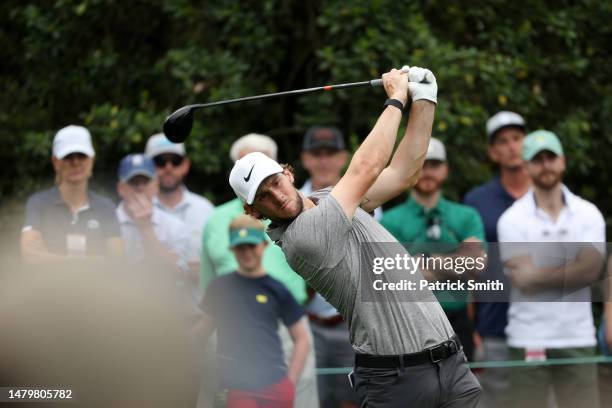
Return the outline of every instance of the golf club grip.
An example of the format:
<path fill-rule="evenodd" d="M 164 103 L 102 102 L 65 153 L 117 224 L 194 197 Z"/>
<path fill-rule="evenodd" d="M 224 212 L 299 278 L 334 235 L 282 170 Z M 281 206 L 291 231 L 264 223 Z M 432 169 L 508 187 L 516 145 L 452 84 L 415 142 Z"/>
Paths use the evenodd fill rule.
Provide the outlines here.
<path fill-rule="evenodd" d="M 374 79 L 370 81 L 370 84 L 372 87 L 381 86 L 383 85 L 382 79 Z"/>

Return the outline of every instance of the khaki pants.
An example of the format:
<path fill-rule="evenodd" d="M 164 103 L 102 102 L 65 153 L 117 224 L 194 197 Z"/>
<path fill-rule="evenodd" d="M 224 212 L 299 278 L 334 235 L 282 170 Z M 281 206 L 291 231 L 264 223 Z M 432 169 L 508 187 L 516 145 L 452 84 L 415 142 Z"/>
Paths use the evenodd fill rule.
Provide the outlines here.
<path fill-rule="evenodd" d="M 510 381 L 511 387 L 510 392 L 512 396 L 511 406 L 520 407 L 546 407 L 552 389 L 557 406 L 561 408 L 579 407 L 598 408 L 599 404 L 597 366 L 593 364 L 580 364 L 578 365 L 567 365 L 518 367 L 510 369 Z M 595 349 L 592 347 L 582 348 L 546 349 L 546 359 L 552 359 L 590 357 L 595 355 Z M 525 349 L 509 347 L 511 360 L 525 360 Z"/>

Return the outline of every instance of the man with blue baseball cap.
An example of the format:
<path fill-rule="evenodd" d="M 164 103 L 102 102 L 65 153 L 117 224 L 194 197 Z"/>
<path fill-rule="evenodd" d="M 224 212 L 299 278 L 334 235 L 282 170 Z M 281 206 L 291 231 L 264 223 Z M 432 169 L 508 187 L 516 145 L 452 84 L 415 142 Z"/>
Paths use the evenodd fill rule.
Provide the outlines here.
<path fill-rule="evenodd" d="M 153 206 L 153 198 L 157 191 L 157 178 L 153 161 L 143 154 L 129 154 L 121 160 L 118 172 L 117 190 L 122 200 L 116 211 L 126 248 L 126 254 L 132 261 L 141 262 L 151 258 L 162 260 L 176 267 L 177 271 L 183 274 L 187 271 L 187 254 L 189 242 L 188 227 L 178 219 Z"/>
<path fill-rule="evenodd" d="M 525 139 L 522 152 L 533 187 L 500 217 L 497 228 L 500 245 L 501 260 L 512 283 L 512 290 L 506 332 L 511 360 L 542 361 L 549 359 L 591 357 L 595 355 L 596 338 L 591 307 L 591 285 L 598 279 L 604 262 L 605 246 L 605 221 L 600 211 L 593 204 L 571 192 L 562 182 L 565 165 L 564 151 L 559 138 L 550 131 L 540 130 L 529 134 Z M 559 407 L 587 406 L 599 407 L 597 366 L 582 363 L 562 368 L 542 365 L 525 370 L 511 370 L 510 376 L 515 406 L 538 407 L 546 406 L 551 386 L 554 391 Z"/>

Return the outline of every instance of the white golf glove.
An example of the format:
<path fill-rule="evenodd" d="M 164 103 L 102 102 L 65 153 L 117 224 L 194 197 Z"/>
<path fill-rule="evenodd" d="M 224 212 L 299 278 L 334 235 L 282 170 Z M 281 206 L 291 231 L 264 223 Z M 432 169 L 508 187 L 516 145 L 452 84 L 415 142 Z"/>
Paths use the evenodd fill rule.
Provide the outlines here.
<path fill-rule="evenodd" d="M 417 100 L 425 99 L 437 104 L 437 88 L 438 90 L 436 79 L 433 73 L 428 69 L 417 67 L 410 67 L 408 71 L 409 79 L 409 91 L 413 102 Z"/>

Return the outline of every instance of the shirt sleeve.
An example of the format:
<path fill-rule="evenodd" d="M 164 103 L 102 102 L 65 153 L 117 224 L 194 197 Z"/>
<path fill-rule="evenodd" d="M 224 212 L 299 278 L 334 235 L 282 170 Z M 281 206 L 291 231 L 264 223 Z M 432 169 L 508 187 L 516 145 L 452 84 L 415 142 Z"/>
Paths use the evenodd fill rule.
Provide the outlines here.
<path fill-rule="evenodd" d="M 527 242 L 527 238 L 520 227 L 524 224 L 513 220 L 512 206 L 510 209 L 503 213 L 498 222 L 497 227 L 497 231 L 499 244 L 500 258 L 502 262 L 505 262 L 516 257 L 530 254 L 529 245 Z"/>
<path fill-rule="evenodd" d="M 217 276 L 235 271 L 238 265 L 233 255 L 229 249 L 229 222 L 224 216 L 211 217 L 205 226 L 202 239 L 202 250 L 200 275 L 201 279 L 201 285 L 204 289 L 212 279 Z"/>
<path fill-rule="evenodd" d="M 461 240 L 464 240 L 470 237 L 475 237 L 481 241 L 485 241 L 485 237 L 484 226 L 481 218 L 477 211 L 470 207 L 466 208 L 466 216 L 464 224 L 464 228 L 462 232 Z"/>
<path fill-rule="evenodd" d="M 27 201 L 25 211 L 25 218 L 23 227 L 21 231 L 34 230 L 41 230 L 42 218 L 42 204 L 40 200 L 37 195 L 31 195 Z"/>
<path fill-rule="evenodd" d="M 290 327 L 296 322 L 304 316 L 304 312 L 303 308 L 299 305 L 289 291 L 282 287 L 283 292 L 282 297 L 281 310 L 281 314 L 280 316 L 282 321 L 285 326 Z"/>

